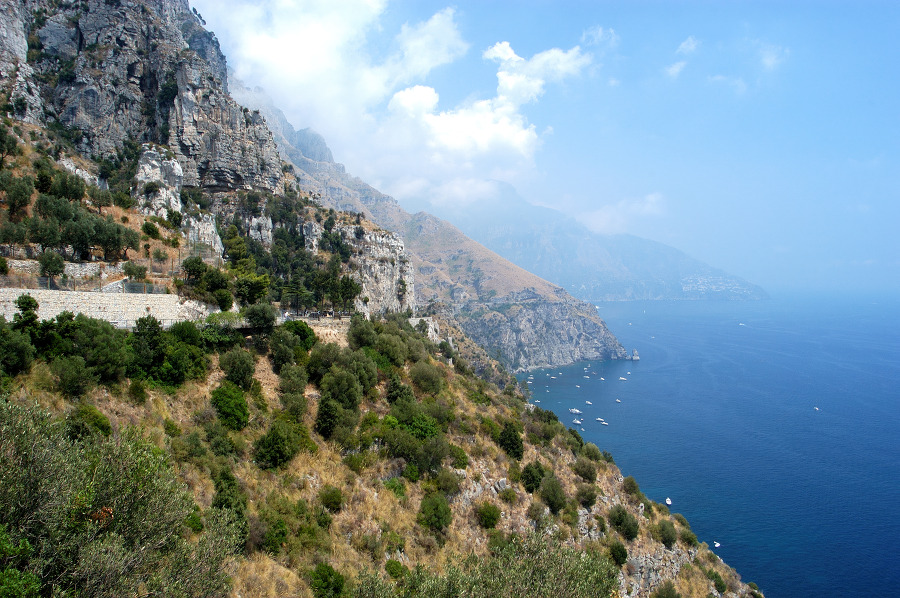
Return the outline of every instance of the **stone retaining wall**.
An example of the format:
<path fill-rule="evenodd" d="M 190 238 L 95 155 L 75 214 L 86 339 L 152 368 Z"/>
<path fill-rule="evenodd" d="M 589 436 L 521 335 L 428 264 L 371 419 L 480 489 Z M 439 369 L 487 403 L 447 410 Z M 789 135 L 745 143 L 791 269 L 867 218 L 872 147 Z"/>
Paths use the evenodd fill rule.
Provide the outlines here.
<path fill-rule="evenodd" d="M 147 315 L 152 315 L 166 327 L 177 321 L 203 319 L 212 312 L 218 310 L 200 302 L 182 299 L 176 295 L 152 294 L 133 294 L 0 288 L 0 313 L 10 322 L 17 311 L 14 302 L 22 294 L 29 294 L 39 303 L 38 316 L 41 320 L 53 318 L 63 311 L 82 313 L 87 316 L 108 321 L 121 328 L 131 328 L 136 320 Z"/>

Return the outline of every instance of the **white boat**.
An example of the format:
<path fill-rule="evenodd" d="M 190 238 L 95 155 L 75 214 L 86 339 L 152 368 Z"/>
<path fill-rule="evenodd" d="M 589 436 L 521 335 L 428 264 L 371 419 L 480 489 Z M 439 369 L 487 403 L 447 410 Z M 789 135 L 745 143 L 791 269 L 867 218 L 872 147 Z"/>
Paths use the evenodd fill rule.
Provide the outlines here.
<path fill-rule="evenodd" d="M 620 376 L 619 379 L 621 381 L 627 381 L 627 378 L 623 377 Z"/>
<path fill-rule="evenodd" d="M 605 381 L 605 378 L 604 377 L 600 377 L 601 382 L 602 381 Z"/>
<path fill-rule="evenodd" d="M 592 402 L 591 401 L 587 401 L 586 399 L 585 403 L 588 405 L 592 405 Z"/>
<path fill-rule="evenodd" d="M 617 398 L 616 401 L 617 403 L 621 403 L 621 400 Z"/>
<path fill-rule="evenodd" d="M 715 543 L 714 541 L 714 547 L 718 548 L 722 545 L 720 543 L 716 541 Z"/>
<path fill-rule="evenodd" d="M 536 399 L 535 398 L 534 403 L 540 403 L 541 401 Z"/>
<path fill-rule="evenodd" d="M 570 413 L 575 414 L 581 414 L 582 412 L 582 411 L 576 408 L 570 408 L 569 411 Z"/>
<path fill-rule="evenodd" d="M 573 423 L 577 425 L 581 425 L 583 423 L 582 420 L 576 418 L 575 420 L 574 418 L 572 423 Z"/>
<path fill-rule="evenodd" d="M 597 419 L 596 417 L 596 421 L 601 422 L 606 421 L 602 418 L 598 417 Z"/>
<path fill-rule="evenodd" d="M 583 378 L 587 379 L 591 378 L 587 375 L 584 375 Z"/>
<path fill-rule="evenodd" d="M 607 426 L 609 425 L 608 422 L 604 421 L 600 423 L 602 424 L 601 425 Z"/>
<path fill-rule="evenodd" d="M 576 385 L 575 384 L 576 388 L 580 388 L 580 385 Z"/>
<path fill-rule="evenodd" d="M 669 505 L 669 507 L 672 503 L 671 499 L 668 496 L 665 500 L 666 505 Z"/>

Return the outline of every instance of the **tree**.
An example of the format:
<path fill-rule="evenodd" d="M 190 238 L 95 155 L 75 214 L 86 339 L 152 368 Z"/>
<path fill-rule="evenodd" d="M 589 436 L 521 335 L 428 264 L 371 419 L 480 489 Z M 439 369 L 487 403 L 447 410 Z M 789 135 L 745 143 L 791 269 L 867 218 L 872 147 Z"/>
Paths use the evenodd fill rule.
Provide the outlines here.
<path fill-rule="evenodd" d="M 6 158 L 17 155 L 21 152 L 21 148 L 19 146 L 15 136 L 11 134 L 5 125 L 0 124 L 0 171 L 4 168 Z"/>
<path fill-rule="evenodd" d="M 255 371 L 255 362 L 253 357 L 247 350 L 236 348 L 221 355 L 219 363 L 221 368 L 225 374 L 226 379 L 245 390 L 249 390 L 252 382 Z"/>
<path fill-rule="evenodd" d="M 211 403 L 216 410 L 223 425 L 230 429 L 238 431 L 246 427 L 249 417 L 248 406 L 243 391 L 230 381 L 226 380 L 211 393 Z"/>
<path fill-rule="evenodd" d="M 41 276 L 49 276 L 52 282 L 53 277 L 63 274 L 65 267 L 63 259 L 59 254 L 53 251 L 44 251 L 38 258 Z"/>
<path fill-rule="evenodd" d="M 540 486 L 542 480 L 546 472 L 539 462 L 531 462 L 524 467 L 522 471 L 521 478 L 522 483 L 528 493 L 534 493 Z"/>
<path fill-rule="evenodd" d="M 636 538 L 639 532 L 639 525 L 635 517 L 628 512 L 623 505 L 616 505 L 609 510 L 608 517 L 610 524 L 627 540 L 632 540 Z"/>
<path fill-rule="evenodd" d="M 524 447 L 521 435 L 512 422 L 506 422 L 500 434 L 498 445 L 506 452 L 509 457 L 518 461 L 524 456 Z"/>
<path fill-rule="evenodd" d="M 495 528 L 500 518 L 500 508 L 489 502 L 483 502 L 475 507 L 474 513 L 480 527 L 487 529 L 491 529 Z"/>
<path fill-rule="evenodd" d="M 623 544 L 617 540 L 611 542 L 609 548 L 610 558 L 616 565 L 620 567 L 626 563 L 628 554 L 627 550 Z"/>
<path fill-rule="evenodd" d="M 678 537 L 673 523 L 668 520 L 662 520 L 653 528 L 652 533 L 653 537 L 663 543 L 666 548 L 672 548 Z"/>
<path fill-rule="evenodd" d="M 338 422 L 340 407 L 338 403 L 333 400 L 320 400 L 314 426 L 316 431 L 325 439 L 330 439 Z"/>
<path fill-rule="evenodd" d="M 681 594 L 677 592 L 674 584 L 671 580 L 667 580 L 660 585 L 655 591 L 651 593 L 651 598 L 681 598 Z"/>
<path fill-rule="evenodd" d="M 422 500 L 417 518 L 417 522 L 435 532 L 441 532 L 450 525 L 452 518 L 452 514 L 446 498 L 442 493 L 431 493 Z"/>
<path fill-rule="evenodd" d="M 153 315 L 148 315 L 137 320 L 131 335 L 127 338 L 134 355 L 131 367 L 133 373 L 140 377 L 149 377 L 155 374 L 164 361 L 168 342 L 160 323 Z"/>
<path fill-rule="evenodd" d="M 356 410 L 362 397 L 363 390 L 361 385 L 354 374 L 345 370 L 335 367 L 325 374 L 320 383 L 321 396 L 323 400 L 332 400 L 337 402 L 346 409 L 352 410 Z"/>
<path fill-rule="evenodd" d="M 566 497 L 560 481 L 555 475 L 550 474 L 545 476 L 541 483 L 539 491 L 540 498 L 548 507 L 553 515 L 558 514 L 561 509 L 566 505 Z"/>
<path fill-rule="evenodd" d="M 271 304 L 265 303 L 256 303 L 245 307 L 242 311 L 243 315 L 249 325 L 256 334 L 270 334 L 273 330 L 277 315 L 275 308 Z"/>
<path fill-rule="evenodd" d="M 345 578 L 331 566 L 326 563 L 319 563 L 310 574 L 310 587 L 315 598 L 338 598 L 342 595 L 345 583 Z"/>
<path fill-rule="evenodd" d="M 182 269 L 185 274 L 186 280 L 191 283 L 197 283 L 206 272 L 208 267 L 199 256 L 186 258 L 182 263 Z"/>
<path fill-rule="evenodd" d="M 20 178 L 3 176 L 0 179 L 2 190 L 5 191 L 9 217 L 9 220 L 15 222 L 19 220 L 19 211 L 29 205 L 34 189 L 33 183 L 31 179 L 27 177 Z"/>

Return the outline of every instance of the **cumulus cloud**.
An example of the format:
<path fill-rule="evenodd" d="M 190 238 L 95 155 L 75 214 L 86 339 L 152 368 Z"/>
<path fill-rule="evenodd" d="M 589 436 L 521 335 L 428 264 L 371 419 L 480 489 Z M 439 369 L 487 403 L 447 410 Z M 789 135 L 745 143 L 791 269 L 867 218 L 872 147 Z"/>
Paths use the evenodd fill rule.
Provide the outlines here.
<path fill-rule="evenodd" d="M 700 45 L 700 41 L 693 37 L 694 36 L 690 36 L 681 43 L 675 53 L 686 55 L 692 54 Z"/>
<path fill-rule="evenodd" d="M 613 204 L 607 204 L 587 213 L 584 218 L 584 223 L 595 232 L 606 233 L 619 233 L 629 231 L 636 220 L 651 218 L 657 218 L 665 214 L 665 198 L 661 193 L 653 192 L 643 197 L 634 199 L 625 199 Z"/>
<path fill-rule="evenodd" d="M 669 66 L 664 69 L 667 76 L 674 79 L 678 77 L 687 64 L 687 61 L 679 61 Z"/>

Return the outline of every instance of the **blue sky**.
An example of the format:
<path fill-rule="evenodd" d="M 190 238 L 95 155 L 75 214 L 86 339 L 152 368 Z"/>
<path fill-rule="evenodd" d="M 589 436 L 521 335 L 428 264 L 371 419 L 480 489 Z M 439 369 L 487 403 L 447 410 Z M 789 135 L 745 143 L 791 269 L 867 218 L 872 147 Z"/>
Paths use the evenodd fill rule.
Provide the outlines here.
<path fill-rule="evenodd" d="M 528 201 L 569 213 L 597 232 L 628 232 L 669 244 L 697 258 L 774 290 L 839 290 L 900 291 L 900 30 L 900 2 L 804 2 L 482 1 L 478 2 L 282 0 L 245 1 L 198 0 L 193 3 L 219 38 L 230 65 L 245 84 L 266 88 L 296 128 L 312 127 L 324 135 L 338 162 L 409 208 L 497 201 L 499 180 L 512 185 Z"/>

